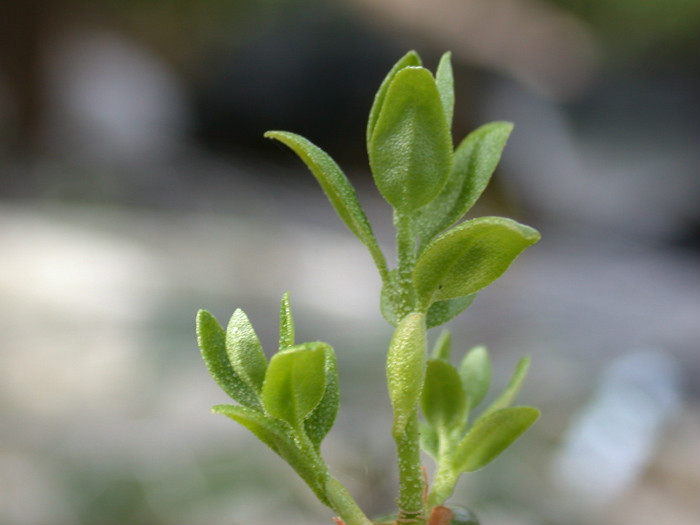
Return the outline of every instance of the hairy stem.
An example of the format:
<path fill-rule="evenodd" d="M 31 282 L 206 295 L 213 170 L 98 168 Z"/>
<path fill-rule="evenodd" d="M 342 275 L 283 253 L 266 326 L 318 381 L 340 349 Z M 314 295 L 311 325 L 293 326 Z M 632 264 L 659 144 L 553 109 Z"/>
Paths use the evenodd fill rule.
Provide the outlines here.
<path fill-rule="evenodd" d="M 399 314 L 400 318 L 402 318 L 413 310 L 416 302 L 416 295 L 413 283 L 413 270 L 415 263 L 415 254 L 416 242 L 413 232 L 412 220 L 410 216 L 395 212 L 394 217 L 394 222 L 397 232 L 398 286 L 400 295 Z"/>
<path fill-rule="evenodd" d="M 405 523 L 423 524 L 425 522 L 424 513 L 423 495 L 425 482 L 421 465 L 417 408 L 409 420 L 402 435 L 395 436 L 397 448 L 399 467 L 400 490 L 398 502 L 399 510 L 399 520 L 403 519 Z"/>
<path fill-rule="evenodd" d="M 336 512 L 346 525 L 372 525 L 372 521 L 364 514 L 346 488 L 335 478 L 329 477 L 326 486 L 326 493 L 331 504 L 331 508 Z"/>

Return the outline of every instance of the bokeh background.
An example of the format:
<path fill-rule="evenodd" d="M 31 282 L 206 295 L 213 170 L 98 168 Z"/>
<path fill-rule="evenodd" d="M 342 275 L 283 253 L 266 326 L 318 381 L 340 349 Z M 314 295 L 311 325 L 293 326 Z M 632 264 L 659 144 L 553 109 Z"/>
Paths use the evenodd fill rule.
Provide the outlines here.
<path fill-rule="evenodd" d="M 331 466 L 370 513 L 391 511 L 396 484 L 383 355 L 391 332 L 378 313 L 378 279 L 365 249 L 345 229 L 302 164 L 281 147 L 261 138 L 266 129 L 285 129 L 304 134 L 337 158 L 351 179 L 388 255 L 393 251 L 389 208 L 372 188 L 364 146 L 364 125 L 374 92 L 391 64 L 409 49 L 416 49 L 432 69 L 443 51 L 452 50 L 456 79 L 455 141 L 483 122 L 511 120 L 516 126 L 494 181 L 473 214 L 504 214 L 539 228 L 544 238 L 450 325 L 456 358 L 473 345 L 485 343 L 493 354 L 496 387 L 504 385 L 520 354 L 531 354 L 534 366 L 519 400 L 544 410 L 539 423 L 489 469 L 465 477 L 451 501 L 474 508 L 487 525 L 688 525 L 700 523 L 700 259 L 699 94 L 700 4 L 694 0 L 432 0 L 287 1 L 283 0 L 3 0 L 0 4 L 0 524 L 157 524 L 322 525 L 331 517 L 292 471 L 243 429 L 208 408 L 227 399 L 208 376 L 194 341 L 194 314 L 204 306 L 224 322 L 237 306 L 248 312 L 269 355 L 276 346 L 279 297 L 290 291 L 300 340 L 328 340 L 339 354 L 342 412 L 323 449 Z"/>

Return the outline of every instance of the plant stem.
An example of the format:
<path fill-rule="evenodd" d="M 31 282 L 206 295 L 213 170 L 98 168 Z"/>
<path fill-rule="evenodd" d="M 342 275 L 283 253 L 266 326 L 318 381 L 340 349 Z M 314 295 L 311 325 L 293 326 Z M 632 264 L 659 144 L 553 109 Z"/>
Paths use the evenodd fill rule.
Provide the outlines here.
<path fill-rule="evenodd" d="M 344 522 L 347 525 L 372 525 L 372 521 L 364 514 L 346 488 L 335 478 L 329 476 L 326 486 L 326 493 L 333 509 Z"/>
<path fill-rule="evenodd" d="M 399 312 L 400 319 L 409 313 L 414 310 L 416 298 L 412 275 L 415 262 L 415 256 L 416 242 L 413 232 L 411 217 L 409 215 L 396 212 L 394 214 L 394 222 L 397 232 L 398 286 L 400 297 Z"/>
<path fill-rule="evenodd" d="M 443 457 L 438 462 L 438 468 L 433 479 L 433 485 L 430 491 L 427 502 L 428 508 L 443 504 L 450 496 L 453 492 L 458 478 L 455 474 L 454 470 L 448 462 Z"/>
<path fill-rule="evenodd" d="M 423 503 L 424 479 L 421 465 L 417 407 L 416 410 L 407 423 L 404 433 L 395 437 L 399 464 L 400 491 L 398 500 L 399 512 L 398 518 L 406 520 L 412 519 L 411 523 L 420 524 L 424 523 Z"/>

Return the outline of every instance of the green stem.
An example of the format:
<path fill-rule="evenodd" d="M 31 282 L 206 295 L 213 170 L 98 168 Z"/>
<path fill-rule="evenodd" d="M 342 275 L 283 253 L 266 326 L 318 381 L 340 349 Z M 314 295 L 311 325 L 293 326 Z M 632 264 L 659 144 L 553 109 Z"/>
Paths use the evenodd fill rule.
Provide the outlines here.
<path fill-rule="evenodd" d="M 455 474 L 454 470 L 448 462 L 441 460 L 438 463 L 438 468 L 433 480 L 433 484 L 428 497 L 427 504 L 428 508 L 432 508 L 445 502 L 453 494 L 458 478 Z"/>
<path fill-rule="evenodd" d="M 413 232 L 411 217 L 395 211 L 394 216 L 394 222 L 397 232 L 398 286 L 400 298 L 400 308 L 399 315 L 401 319 L 406 315 L 414 310 L 416 299 L 416 295 L 413 283 L 413 271 L 415 263 L 415 257 L 416 241 Z"/>
<path fill-rule="evenodd" d="M 454 450 L 455 442 L 453 438 L 449 433 L 442 431 L 439 438 L 440 443 L 437 461 L 437 470 L 434 477 L 432 487 L 427 499 L 428 508 L 432 508 L 438 505 L 442 505 L 453 493 L 459 477 L 452 465 L 452 456 L 451 452 Z"/>
<path fill-rule="evenodd" d="M 326 486 L 326 493 L 331 504 L 331 508 L 336 512 L 346 525 L 372 525 L 372 521 L 364 514 L 346 488 L 336 479 L 329 476 Z"/>
<path fill-rule="evenodd" d="M 398 502 L 399 509 L 398 522 L 402 519 L 406 521 L 417 525 L 425 523 L 423 496 L 425 483 L 421 464 L 419 439 L 417 406 L 416 410 L 407 423 L 403 434 L 395 437 L 398 455 L 400 490 Z"/>

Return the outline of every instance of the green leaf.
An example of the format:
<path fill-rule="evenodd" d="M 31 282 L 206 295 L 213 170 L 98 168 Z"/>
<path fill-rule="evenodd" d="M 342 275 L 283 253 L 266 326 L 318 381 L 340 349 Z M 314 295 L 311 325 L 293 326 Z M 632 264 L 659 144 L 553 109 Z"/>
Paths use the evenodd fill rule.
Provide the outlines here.
<path fill-rule="evenodd" d="M 226 334 L 215 318 L 208 312 L 204 310 L 199 310 L 196 321 L 196 328 L 198 343 L 204 361 L 211 375 L 219 386 L 233 399 L 246 406 L 261 410 L 262 406 L 256 394 L 240 377 L 235 371 L 230 363 L 226 348 Z"/>
<path fill-rule="evenodd" d="M 434 459 L 437 460 L 439 455 L 439 438 L 436 429 L 428 423 L 424 421 L 419 421 L 420 443 L 421 448 Z"/>
<path fill-rule="evenodd" d="M 294 345 L 295 337 L 295 327 L 289 299 L 289 293 L 285 292 L 281 300 L 280 317 L 279 349 L 282 350 L 290 347 Z"/>
<path fill-rule="evenodd" d="M 369 150 L 369 145 L 387 93 L 389 86 L 398 72 L 404 68 L 410 66 L 421 66 L 421 60 L 415 51 L 410 51 L 400 59 L 399 59 L 386 76 L 380 86 L 376 94 L 370 111 L 366 136 L 367 144 Z"/>
<path fill-rule="evenodd" d="M 347 226 L 369 249 L 378 267 L 385 267 L 386 264 L 377 243 L 370 224 L 360 204 L 356 193 L 350 182 L 336 163 L 327 153 L 303 137 L 289 132 L 279 131 L 269 131 L 264 134 L 265 137 L 275 139 L 283 143 L 293 150 L 307 166 L 320 184 L 325 193 L 338 214 Z"/>
<path fill-rule="evenodd" d="M 451 350 L 451 335 L 449 330 L 442 330 L 437 340 L 434 345 L 431 357 L 434 359 L 439 359 L 444 361 L 449 362 Z"/>
<path fill-rule="evenodd" d="M 477 294 L 471 294 L 466 296 L 440 301 L 434 302 L 430 307 L 427 314 L 426 323 L 428 328 L 432 328 L 438 326 L 447 322 L 454 318 L 467 308 L 472 303 Z"/>
<path fill-rule="evenodd" d="M 319 343 L 324 350 L 325 358 L 324 364 L 325 380 L 325 389 L 322 399 L 316 407 L 306 419 L 304 425 L 306 433 L 317 448 L 330 430 L 334 424 L 339 408 L 340 398 L 338 376 L 335 352 L 331 346 L 324 343 Z"/>
<path fill-rule="evenodd" d="M 506 389 L 497 397 L 479 418 L 483 418 L 494 412 L 509 406 L 514 402 L 519 392 L 526 377 L 530 363 L 530 357 L 524 356 L 518 363 Z"/>
<path fill-rule="evenodd" d="M 485 217 L 468 221 L 453 228 L 434 240 L 417 260 L 414 270 L 413 277 L 420 304 L 425 308 L 436 301 L 465 296 L 476 292 L 490 284 L 504 273 L 513 261 L 524 249 L 538 241 L 540 236 L 536 230 L 509 219 L 497 217 Z"/>
<path fill-rule="evenodd" d="M 325 343 L 305 343 L 277 353 L 273 356 L 268 367 L 262 390 L 262 399 L 266 412 L 272 416 L 287 422 L 296 429 L 301 429 L 302 422 L 318 405 L 323 397 L 326 382 L 325 369 Z"/>
<path fill-rule="evenodd" d="M 238 308 L 232 316 L 227 327 L 226 336 L 226 347 L 231 364 L 236 372 L 246 384 L 259 395 L 261 391 L 267 367 L 267 361 L 259 340 L 246 314 Z"/>
<path fill-rule="evenodd" d="M 466 419 L 466 398 L 458 372 L 450 363 L 437 359 L 432 359 L 427 362 L 426 375 L 421 397 L 421 407 L 428 422 L 440 431 L 448 433 L 462 425 Z"/>
<path fill-rule="evenodd" d="M 438 234 L 460 220 L 476 202 L 486 187 L 501 157 L 502 151 L 513 128 L 512 123 L 502 122 L 493 122 L 480 127 L 468 135 L 455 150 L 451 171 L 447 182 L 440 193 L 433 201 L 417 212 L 415 228 L 423 246 Z"/>
<path fill-rule="evenodd" d="M 471 410 L 481 402 L 488 391 L 491 379 L 491 364 L 488 352 L 486 346 L 477 346 L 468 352 L 462 360 L 459 369 L 459 374 L 467 397 L 468 409 Z"/>
<path fill-rule="evenodd" d="M 426 338 L 425 315 L 420 313 L 411 313 L 400 322 L 394 333 L 390 343 L 387 361 L 387 375 L 389 392 L 394 414 L 393 432 L 395 436 L 402 435 L 409 420 L 416 412 L 424 380 L 426 363 Z"/>
<path fill-rule="evenodd" d="M 492 461 L 530 427 L 539 416 L 539 410 L 529 407 L 513 407 L 499 410 L 475 423 L 457 447 L 453 459 L 453 464 L 458 472 L 468 472 L 478 470 Z"/>
<path fill-rule="evenodd" d="M 243 407 L 231 405 L 217 405 L 212 408 L 213 413 L 222 414 L 234 420 L 249 430 L 258 438 L 288 463 L 310 487 L 323 503 L 329 504 L 325 493 L 325 484 L 327 476 L 326 470 L 320 465 L 318 459 L 313 452 L 299 447 L 294 439 L 292 429 L 283 422 L 266 416 L 258 412 Z"/>
<path fill-rule="evenodd" d="M 429 202 L 438 195 L 448 178 L 452 160 L 452 141 L 436 84 L 430 72 L 422 67 L 406 67 L 397 73 L 389 87 L 368 148 L 370 164 L 376 185 L 383 196 L 399 213 L 409 214 Z"/>
<path fill-rule="evenodd" d="M 448 125 L 448 129 L 451 129 L 453 117 L 455 96 L 454 91 L 454 85 L 453 72 L 451 62 L 451 52 L 445 52 L 441 58 L 436 73 L 436 82 L 440 97 L 443 107 L 446 120 Z"/>

